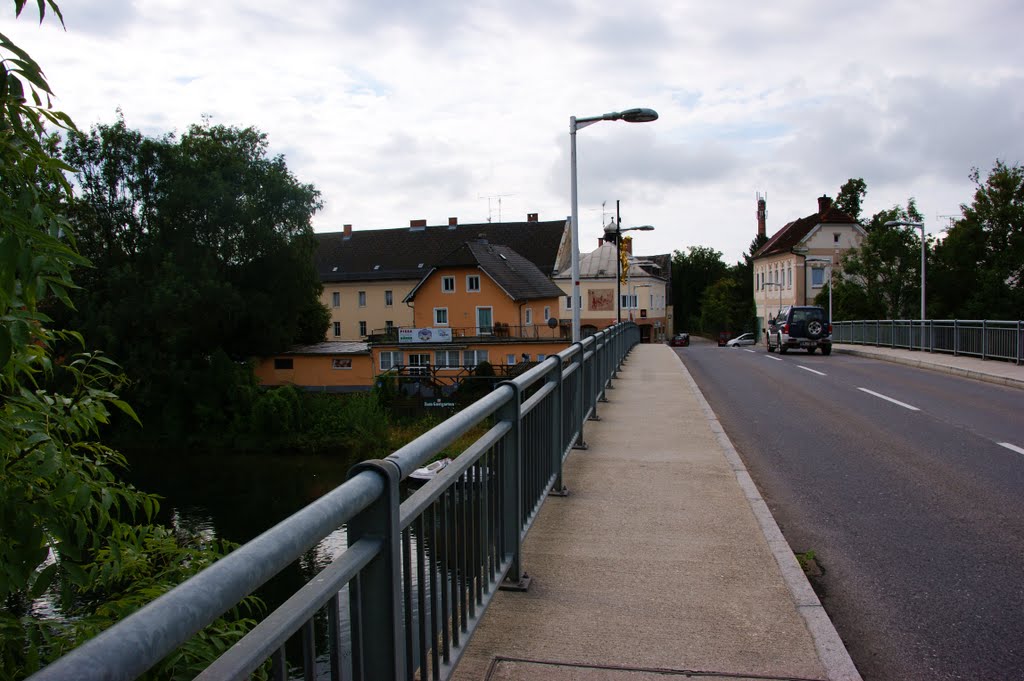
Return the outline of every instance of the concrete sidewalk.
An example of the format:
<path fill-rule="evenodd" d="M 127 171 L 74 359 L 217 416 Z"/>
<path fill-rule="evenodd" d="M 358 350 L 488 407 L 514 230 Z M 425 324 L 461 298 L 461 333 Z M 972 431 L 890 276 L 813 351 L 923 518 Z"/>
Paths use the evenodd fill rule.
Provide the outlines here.
<path fill-rule="evenodd" d="M 977 357 L 918 351 L 842 343 L 833 343 L 833 351 L 917 367 L 1016 388 L 1024 390 L 1024 366 L 1001 360 L 984 360 Z"/>
<path fill-rule="evenodd" d="M 523 565 L 534 581 L 527 593 L 500 592 L 488 609 L 453 678 L 461 680 L 637 681 L 711 677 L 720 678 L 860 679 L 856 669 L 724 432 L 676 353 L 663 344 L 635 347 L 598 412 L 601 420 L 585 425 L 586 450 L 574 450 L 566 461 L 565 480 L 571 496 L 547 499 L 525 541 Z"/>

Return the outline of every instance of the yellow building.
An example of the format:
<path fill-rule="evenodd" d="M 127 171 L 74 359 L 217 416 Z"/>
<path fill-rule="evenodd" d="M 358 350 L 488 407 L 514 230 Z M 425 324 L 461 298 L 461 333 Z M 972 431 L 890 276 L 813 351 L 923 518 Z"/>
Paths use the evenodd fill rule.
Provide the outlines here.
<path fill-rule="evenodd" d="M 253 371 L 262 386 L 296 385 L 308 389 L 329 392 L 347 392 L 369 390 L 373 383 L 373 365 L 368 344 L 361 342 L 328 341 L 318 344 L 292 348 L 287 352 L 257 360 Z"/>
<path fill-rule="evenodd" d="M 840 264 L 843 254 L 852 249 L 859 248 L 866 233 L 856 220 L 833 206 L 831 198 L 823 196 L 818 199 L 818 212 L 788 223 L 771 237 L 753 256 L 754 294 L 760 335 L 767 326 L 769 317 L 774 317 L 781 307 L 789 305 L 813 305 L 815 298 L 832 277 L 841 276 Z M 764 199 L 758 199 L 759 232 L 765 234 Z"/>

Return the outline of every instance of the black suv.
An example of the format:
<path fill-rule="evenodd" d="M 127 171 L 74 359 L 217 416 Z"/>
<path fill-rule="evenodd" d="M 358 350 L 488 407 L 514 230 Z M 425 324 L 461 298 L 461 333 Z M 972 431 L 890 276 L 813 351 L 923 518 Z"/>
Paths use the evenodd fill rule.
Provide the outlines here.
<path fill-rule="evenodd" d="M 832 328 L 824 309 L 816 306 L 787 306 L 780 310 L 778 316 L 770 321 L 767 339 L 768 352 L 774 352 L 777 347 L 781 355 L 791 348 L 805 348 L 810 354 L 820 347 L 823 355 L 830 355 L 832 347 L 831 334 Z"/>

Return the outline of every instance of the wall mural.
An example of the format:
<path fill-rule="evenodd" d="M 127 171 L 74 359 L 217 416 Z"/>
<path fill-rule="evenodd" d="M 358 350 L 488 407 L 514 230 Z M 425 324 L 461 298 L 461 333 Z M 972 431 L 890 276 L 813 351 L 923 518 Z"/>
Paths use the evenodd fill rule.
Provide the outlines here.
<path fill-rule="evenodd" d="M 614 308 L 614 301 L 615 293 L 614 289 L 589 289 L 589 304 L 588 309 L 592 311 L 612 311 Z"/>

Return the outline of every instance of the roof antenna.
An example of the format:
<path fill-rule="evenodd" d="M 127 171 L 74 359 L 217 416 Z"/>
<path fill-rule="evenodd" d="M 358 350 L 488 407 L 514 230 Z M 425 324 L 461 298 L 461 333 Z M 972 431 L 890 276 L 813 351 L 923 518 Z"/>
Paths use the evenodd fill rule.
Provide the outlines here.
<path fill-rule="evenodd" d="M 516 194 L 500 194 L 498 195 L 487 195 L 489 196 L 478 195 L 478 199 L 486 198 L 488 201 L 488 215 L 487 222 L 492 223 L 492 199 L 497 199 L 498 213 L 498 222 L 502 223 L 501 208 L 502 198 L 505 197 L 516 196 Z"/>

